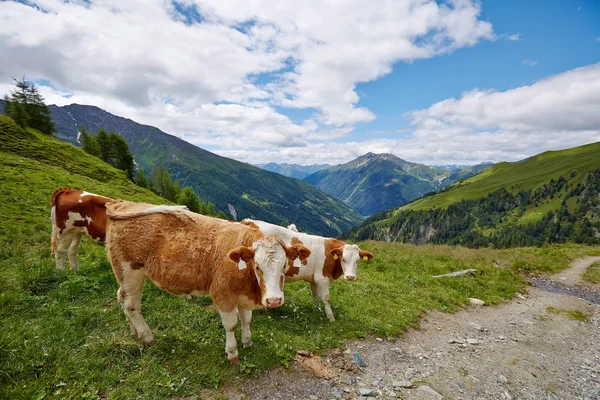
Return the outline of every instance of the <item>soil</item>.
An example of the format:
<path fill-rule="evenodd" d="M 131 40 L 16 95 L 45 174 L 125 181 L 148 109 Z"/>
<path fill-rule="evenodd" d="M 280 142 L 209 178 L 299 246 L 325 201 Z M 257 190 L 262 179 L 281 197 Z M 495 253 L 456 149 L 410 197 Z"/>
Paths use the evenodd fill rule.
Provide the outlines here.
<path fill-rule="evenodd" d="M 333 350 L 320 357 L 300 351 L 296 360 L 288 369 L 279 368 L 252 378 L 241 378 L 218 392 L 205 392 L 201 398 L 256 399 L 366 399 L 370 398 L 437 399 L 600 399 L 600 302 L 593 301 L 600 293 L 600 285 L 583 284 L 578 281 L 585 268 L 599 258 L 586 258 L 574 262 L 569 270 L 555 276 L 534 279 L 527 295 L 520 295 L 514 300 L 497 307 L 473 306 L 454 314 L 431 312 L 423 319 L 420 329 L 407 332 L 394 341 L 378 338 L 348 342 L 344 350 Z M 575 311 L 585 320 L 572 319 L 565 311 Z"/>

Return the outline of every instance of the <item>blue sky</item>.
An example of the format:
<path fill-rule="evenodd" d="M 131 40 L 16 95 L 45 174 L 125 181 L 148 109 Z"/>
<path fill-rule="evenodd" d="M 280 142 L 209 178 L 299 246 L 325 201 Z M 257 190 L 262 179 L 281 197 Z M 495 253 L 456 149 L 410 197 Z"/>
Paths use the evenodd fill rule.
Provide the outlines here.
<path fill-rule="evenodd" d="M 121 116 L 154 126 L 199 146 L 225 156 L 252 163 L 282 162 L 306 164 L 347 162 L 367 152 L 388 152 L 410 161 L 431 164 L 473 164 L 486 161 L 514 161 L 545 151 L 600 141 L 600 1 L 541 0 L 414 0 L 392 1 L 334 0 L 271 1 L 147 0 L 112 0 L 66 3 L 61 0 L 0 1 L 0 95 L 10 89 L 13 76 L 25 76 L 37 83 L 48 102 L 60 105 L 75 103 L 94 105 Z"/>
<path fill-rule="evenodd" d="M 394 132 L 398 129 L 409 128 L 408 122 L 402 115 L 409 110 L 425 108 L 431 104 L 452 97 L 459 97 L 464 92 L 475 88 L 484 89 L 496 89 L 502 91 L 530 84 L 545 77 L 600 61 L 600 1 L 507 0 L 499 1 L 488 0 L 482 3 L 482 18 L 493 23 L 495 31 L 500 35 L 520 34 L 520 40 L 515 41 L 507 40 L 484 41 L 472 47 L 460 49 L 450 54 L 411 63 L 400 62 L 394 65 L 394 71 L 387 76 L 372 82 L 358 84 L 357 90 L 362 93 L 360 105 L 370 108 L 377 114 L 377 120 L 357 127 L 356 132 L 366 136 L 372 131 L 387 131 Z M 525 60 L 537 62 L 532 66 L 524 65 Z"/>

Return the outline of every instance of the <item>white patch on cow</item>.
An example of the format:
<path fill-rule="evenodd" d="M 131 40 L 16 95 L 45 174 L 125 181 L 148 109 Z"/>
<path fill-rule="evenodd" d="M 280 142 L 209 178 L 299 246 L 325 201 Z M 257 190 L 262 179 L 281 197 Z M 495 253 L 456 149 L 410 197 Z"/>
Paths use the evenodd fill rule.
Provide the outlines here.
<path fill-rule="evenodd" d="M 80 221 L 85 221 L 85 220 L 80 213 L 68 211 L 68 218 L 65 222 L 65 229 L 67 229 L 72 228 L 75 222 Z"/>
<path fill-rule="evenodd" d="M 238 269 L 240 270 L 244 270 L 248 267 L 247 266 L 244 260 L 240 259 L 238 263 Z"/>
<path fill-rule="evenodd" d="M 98 196 L 98 195 L 85 191 L 83 191 L 80 195 L 80 197 L 89 196 Z"/>
<path fill-rule="evenodd" d="M 283 305 L 284 293 L 280 287 L 280 283 L 287 261 L 287 256 L 281 244 L 272 238 L 264 238 L 253 243 L 253 247 L 255 251 L 254 260 L 257 266 L 262 272 L 262 279 L 266 290 L 261 301 L 264 306 L 268 306 L 267 299 L 280 299 Z M 260 284 L 260 278 L 257 273 L 257 278 Z"/>
<path fill-rule="evenodd" d="M 288 229 L 294 232 L 298 232 L 298 230 L 295 224 L 291 224 L 287 226 L 287 230 Z"/>
<path fill-rule="evenodd" d="M 296 258 L 294 261 L 293 266 L 297 267 L 301 267 L 303 266 L 301 261 L 300 258 Z"/>
<path fill-rule="evenodd" d="M 83 203 L 83 200 L 79 199 L 78 202 L 79 203 Z"/>
<path fill-rule="evenodd" d="M 88 217 L 85 217 L 85 219 L 88 223 L 88 225 L 90 225 L 92 221 L 92 218 L 90 216 L 86 216 Z"/>
<path fill-rule="evenodd" d="M 342 268 L 346 279 L 349 277 L 356 277 L 357 266 L 360 259 L 360 249 L 356 244 L 352 245 L 345 244 L 343 248 L 342 257 Z"/>

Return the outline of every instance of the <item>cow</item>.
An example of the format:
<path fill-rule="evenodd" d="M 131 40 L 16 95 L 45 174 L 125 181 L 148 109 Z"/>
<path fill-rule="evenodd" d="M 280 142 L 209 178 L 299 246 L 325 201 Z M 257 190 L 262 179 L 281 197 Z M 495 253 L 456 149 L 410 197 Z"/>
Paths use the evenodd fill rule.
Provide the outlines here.
<path fill-rule="evenodd" d="M 210 295 L 220 314 L 226 333 L 226 352 L 228 360 L 234 365 L 240 362 L 234 333 L 239 315 L 242 327 L 242 342 L 245 348 L 252 344 L 249 326 L 254 308 L 273 308 L 281 306 L 284 302 L 283 288 L 286 271 L 297 257 L 303 262 L 310 256 L 310 250 L 301 244 L 287 246 L 280 238 L 265 237 L 259 230 L 219 219 L 192 213 L 179 206 L 159 206 L 121 201 L 107 204 L 107 252 L 119 285 L 117 296 L 131 329 L 132 334 L 146 344 L 152 344 L 155 340 L 141 313 L 141 300 L 144 281 L 148 279 L 161 289 L 176 295 Z"/>
<path fill-rule="evenodd" d="M 311 287 L 312 293 L 316 305 L 320 310 L 319 299 L 323 302 L 327 318 L 333 323 L 335 319 L 330 304 L 329 286 L 330 282 L 337 279 L 343 275 L 345 280 L 354 281 L 359 260 L 370 260 L 375 256 L 370 252 L 361 250 L 356 244 L 350 245 L 340 240 L 302 233 L 262 221 L 246 219 L 241 223 L 260 227 L 260 231 L 267 236 L 279 236 L 288 244 L 302 244 L 311 250 L 311 256 L 305 261 L 295 263 L 286 273 L 286 281 L 292 282 L 302 280 L 309 282 Z"/>
<path fill-rule="evenodd" d="M 78 270 L 77 252 L 81 239 L 84 234 L 91 238 L 97 244 L 104 245 L 106 230 L 106 203 L 114 200 L 109 198 L 80 190 L 68 188 L 60 188 L 53 193 L 51 200 L 51 222 L 52 226 L 51 243 L 51 255 L 55 256 L 56 268 L 64 271 L 67 252 L 71 270 Z"/>

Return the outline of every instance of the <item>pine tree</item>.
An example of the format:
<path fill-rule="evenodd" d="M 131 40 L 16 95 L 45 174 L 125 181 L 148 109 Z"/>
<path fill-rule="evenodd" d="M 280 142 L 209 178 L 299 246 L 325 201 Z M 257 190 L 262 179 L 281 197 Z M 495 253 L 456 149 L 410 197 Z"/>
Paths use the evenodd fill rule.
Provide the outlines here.
<path fill-rule="evenodd" d="M 51 135 L 56 132 L 55 125 L 51 117 L 50 109 L 45 103 L 37 88 L 33 83 L 28 81 L 24 77 L 20 80 L 14 79 L 16 88 L 3 98 L 8 102 L 8 106 L 5 106 L 5 113 L 16 121 L 20 126 L 24 127 L 28 126 L 48 135 Z"/>
<path fill-rule="evenodd" d="M 207 215 L 207 208 L 205 203 L 201 202 L 200 201 L 199 206 L 198 213 L 203 215 Z"/>
<path fill-rule="evenodd" d="M 119 169 L 125 171 L 129 179 L 133 180 L 135 170 L 134 159 L 125 140 L 115 132 L 110 132 L 108 139 L 110 147 L 110 151 L 111 155 L 110 164 Z"/>
<path fill-rule="evenodd" d="M 205 215 L 211 216 L 215 216 L 216 214 L 215 207 L 213 203 L 211 202 L 209 202 L 206 209 L 206 213 Z"/>
<path fill-rule="evenodd" d="M 215 216 L 218 218 L 226 220 L 227 218 L 227 217 L 223 210 L 220 210 L 218 214 Z"/>
<path fill-rule="evenodd" d="M 199 209 L 200 202 L 198 197 L 195 193 L 192 187 L 187 186 L 183 189 L 179 195 L 177 203 L 183 205 L 187 206 L 190 211 L 198 213 Z"/>
<path fill-rule="evenodd" d="M 137 171 L 136 181 L 135 179 L 135 181 L 137 185 L 143 188 L 148 188 L 148 183 L 145 176 L 144 170 L 141 168 L 140 167 Z"/>
<path fill-rule="evenodd" d="M 96 137 L 86 131 L 84 127 L 79 127 L 80 136 L 79 140 L 82 146 L 83 150 L 92 155 L 99 158 L 99 147 L 97 142 Z"/>
<path fill-rule="evenodd" d="M 109 138 L 109 136 L 106 131 L 101 127 L 96 137 L 96 141 L 98 145 L 98 152 L 99 158 L 103 160 L 104 162 L 109 163 L 112 153 L 111 148 L 111 144 Z"/>

